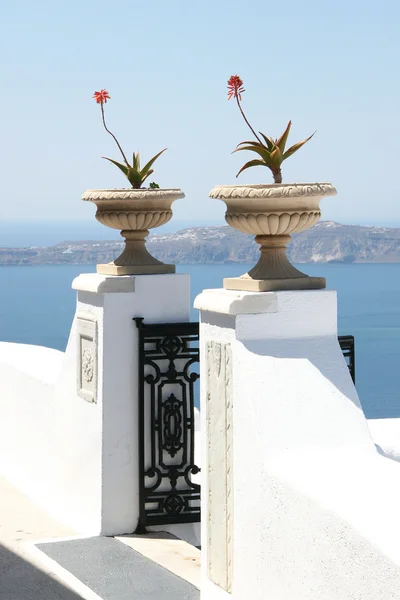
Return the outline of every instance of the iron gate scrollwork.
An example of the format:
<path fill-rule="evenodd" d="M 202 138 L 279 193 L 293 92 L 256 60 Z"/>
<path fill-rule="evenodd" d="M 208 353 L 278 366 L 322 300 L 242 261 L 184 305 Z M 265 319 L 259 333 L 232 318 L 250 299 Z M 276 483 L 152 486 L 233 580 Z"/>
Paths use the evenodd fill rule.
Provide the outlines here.
<path fill-rule="evenodd" d="M 195 463 L 195 411 L 194 406 L 195 384 L 199 377 L 199 327 L 198 323 L 144 324 L 143 318 L 135 318 L 139 336 L 139 436 L 140 484 L 140 515 L 138 531 L 143 531 L 149 525 L 195 522 L 200 522 L 200 485 L 193 480 L 200 470 Z"/>

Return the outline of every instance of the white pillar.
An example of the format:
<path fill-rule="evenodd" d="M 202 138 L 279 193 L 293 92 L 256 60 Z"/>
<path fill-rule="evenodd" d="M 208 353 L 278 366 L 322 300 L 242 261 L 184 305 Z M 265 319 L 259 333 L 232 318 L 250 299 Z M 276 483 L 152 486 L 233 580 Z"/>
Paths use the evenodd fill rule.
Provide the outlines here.
<path fill-rule="evenodd" d="M 80 473 L 71 473 L 69 478 L 71 486 L 77 487 L 71 494 L 79 496 L 81 505 L 76 508 L 81 523 L 90 513 L 92 525 L 102 534 L 111 535 L 135 532 L 139 514 L 138 490 L 139 482 L 138 464 L 138 335 L 134 317 L 143 317 L 145 323 L 184 322 L 189 320 L 190 294 L 190 284 L 189 275 L 179 274 L 128 276 L 108 276 L 96 274 L 83 274 L 73 281 L 73 287 L 78 293 L 76 314 L 67 351 L 70 363 L 63 371 L 67 388 L 71 386 L 71 373 L 77 373 L 77 385 L 79 401 L 89 403 L 87 419 L 91 424 L 87 435 L 93 437 L 93 443 L 82 440 L 82 449 L 87 445 L 91 454 L 86 458 L 93 466 L 89 472 L 85 467 L 85 456 L 81 455 L 82 467 L 88 473 L 79 489 Z"/>
<path fill-rule="evenodd" d="M 244 599 L 349 600 L 355 598 L 392 598 L 400 583 L 399 528 L 394 499 L 399 492 L 400 476 L 398 464 L 383 458 L 377 454 L 337 339 L 336 293 L 327 290 L 257 293 L 222 290 L 206 290 L 195 300 L 195 307 L 200 309 L 202 458 L 202 598 L 208 600 L 227 598 Z M 386 510 L 378 510 L 383 493 Z"/>

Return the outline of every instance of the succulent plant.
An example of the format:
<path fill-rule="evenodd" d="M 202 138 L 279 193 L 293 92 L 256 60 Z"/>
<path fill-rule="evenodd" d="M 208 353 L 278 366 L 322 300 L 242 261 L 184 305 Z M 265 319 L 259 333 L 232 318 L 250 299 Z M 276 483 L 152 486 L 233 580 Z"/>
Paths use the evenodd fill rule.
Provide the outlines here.
<path fill-rule="evenodd" d="M 105 119 L 104 105 L 110 98 L 108 91 L 104 89 L 94 93 L 93 97 L 100 106 L 101 108 L 102 119 L 104 127 L 108 133 L 112 136 L 118 147 L 124 160 L 124 164 L 107 157 L 102 157 L 117 166 L 124 174 L 130 183 L 133 189 L 137 189 L 141 188 L 144 182 L 154 171 L 151 167 L 157 159 L 166 149 L 166 148 L 161 151 L 148 161 L 142 169 L 140 166 L 140 156 L 139 152 L 133 153 L 132 164 L 129 163 L 123 150 L 115 135 L 107 127 Z M 152 188 L 159 188 L 158 184 L 153 183 L 149 185 Z"/>
<path fill-rule="evenodd" d="M 268 137 L 260 131 L 261 139 L 257 134 L 247 119 L 241 106 L 242 94 L 245 90 L 243 88 L 243 82 L 238 75 L 232 75 L 228 81 L 228 99 L 235 98 L 241 113 L 246 123 L 252 132 L 256 139 L 239 143 L 234 152 L 245 150 L 251 151 L 257 153 L 259 157 L 248 162 L 238 171 L 236 178 L 245 170 L 251 167 L 258 166 L 264 166 L 271 170 L 275 183 L 282 183 L 282 179 L 281 166 L 284 160 L 291 156 L 313 137 L 314 133 L 304 140 L 291 146 L 286 151 L 286 146 L 292 122 L 290 120 L 285 130 L 279 138 L 274 140 L 272 137 Z"/>
<path fill-rule="evenodd" d="M 139 152 L 133 154 L 132 166 L 128 164 L 126 165 L 123 164 L 110 158 L 104 157 L 103 158 L 109 161 L 118 167 L 122 171 L 129 181 L 134 189 L 140 189 L 145 180 L 155 171 L 151 168 L 155 160 L 167 149 L 165 148 L 151 159 L 141 170 L 140 165 L 140 156 Z M 150 188 L 159 187 L 157 184 L 150 184 Z"/>

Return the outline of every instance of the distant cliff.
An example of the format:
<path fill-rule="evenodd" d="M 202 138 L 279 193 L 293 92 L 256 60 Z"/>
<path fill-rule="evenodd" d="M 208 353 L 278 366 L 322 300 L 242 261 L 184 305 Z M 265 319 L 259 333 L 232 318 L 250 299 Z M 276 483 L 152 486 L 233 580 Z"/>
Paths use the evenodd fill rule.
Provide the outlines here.
<path fill-rule="evenodd" d="M 288 253 L 293 263 L 333 262 L 400 262 L 400 229 L 346 225 L 325 221 L 306 231 L 293 236 Z M 258 246 L 251 235 L 242 234 L 227 226 L 221 227 L 198 227 L 182 230 L 172 234 L 152 235 L 148 240 L 148 246 L 153 255 L 166 262 L 187 264 L 238 263 L 252 263 L 258 259 Z M 123 243 L 111 241 L 83 241 L 81 242 L 65 242 L 52 246 L 21 248 L 0 248 L 0 265 L 37 264 L 89 264 L 109 262 L 121 252 Z"/>

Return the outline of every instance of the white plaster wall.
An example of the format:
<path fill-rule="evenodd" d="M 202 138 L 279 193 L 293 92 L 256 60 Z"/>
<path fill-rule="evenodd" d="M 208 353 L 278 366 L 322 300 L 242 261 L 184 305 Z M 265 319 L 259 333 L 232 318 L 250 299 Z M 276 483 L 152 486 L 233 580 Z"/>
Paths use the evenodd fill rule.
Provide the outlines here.
<path fill-rule="evenodd" d="M 368 424 L 370 431 L 379 452 L 390 459 L 400 462 L 400 418 L 381 418 L 377 419 L 369 419 Z"/>
<path fill-rule="evenodd" d="M 64 354 L 55 350 L 27 345 L 0 343 L 0 470 L 10 481 L 42 505 L 54 516 L 82 531 L 91 533 L 97 529 L 100 506 L 93 496 L 93 482 L 100 471 L 100 462 L 99 458 L 101 419 L 94 414 L 93 407 L 76 396 L 76 385 L 72 395 L 67 388 L 57 388 L 56 383 L 63 365 Z M 86 502 L 89 506 L 87 510 L 83 509 Z"/>
<path fill-rule="evenodd" d="M 137 361 L 137 329 L 132 317 L 144 317 L 147 323 L 189 321 L 190 284 L 188 275 L 166 275 L 127 277 L 108 277 L 92 274 L 79 276 L 73 285 L 78 291 L 77 314 L 88 314 L 97 320 L 98 336 L 98 368 L 97 403 L 90 403 L 77 394 L 77 320 L 75 316 L 65 354 L 54 350 L 17 344 L 0 343 L 0 472 L 57 518 L 82 533 L 111 535 L 134 532 L 138 517 L 138 470 L 137 409 L 138 400 Z"/>
<path fill-rule="evenodd" d="M 265 293 L 264 312 L 253 313 L 251 293 L 224 292 L 205 291 L 194 304 L 201 309 L 202 386 L 201 397 L 202 432 L 206 431 L 205 346 L 208 340 L 230 343 L 232 348 L 233 416 L 233 596 L 240 599 L 249 595 L 255 600 L 267 598 L 273 600 L 389 600 L 400 598 L 400 521 L 397 516 L 400 494 L 400 466 L 377 453 L 337 340 L 336 321 L 336 296 L 333 291 Z M 207 577 L 207 520 L 202 520 L 202 594 L 207 600 L 229 595 Z M 202 442 L 203 474 L 202 515 L 207 514 L 208 498 L 207 460 L 210 449 L 205 438 Z"/>

